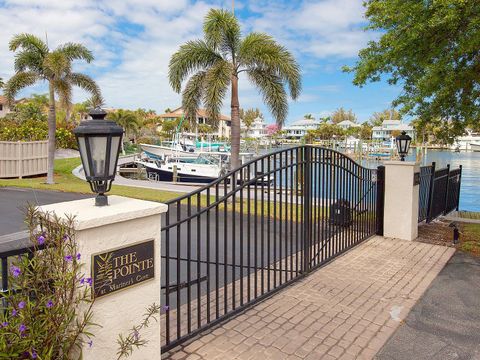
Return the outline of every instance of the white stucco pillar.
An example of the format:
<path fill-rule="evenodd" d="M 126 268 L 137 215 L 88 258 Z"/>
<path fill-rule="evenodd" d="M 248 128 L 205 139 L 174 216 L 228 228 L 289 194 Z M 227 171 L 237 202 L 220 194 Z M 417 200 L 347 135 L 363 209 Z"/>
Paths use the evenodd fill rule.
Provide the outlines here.
<path fill-rule="evenodd" d="M 385 168 L 385 192 L 384 215 L 384 236 L 406 240 L 413 240 L 417 238 L 418 234 L 418 217 L 419 195 L 419 184 L 415 184 L 415 173 L 419 173 L 419 164 L 413 162 L 391 161 L 384 162 Z"/>
<path fill-rule="evenodd" d="M 92 262 L 97 262 L 100 254 L 105 258 L 104 254 L 112 254 L 108 263 L 112 266 L 110 276 L 102 288 L 108 293 L 96 297 L 93 306 L 93 321 L 103 327 L 94 327 L 90 329 L 95 336 L 91 347 L 86 345 L 83 351 L 83 360 L 115 359 L 118 346 L 116 341 L 119 334 L 127 335 L 133 326 L 141 323 L 147 307 L 155 303 L 160 305 L 160 215 L 168 210 L 166 204 L 139 200 L 116 196 L 108 196 L 109 206 L 99 207 L 94 206 L 94 198 L 53 204 L 40 207 L 41 211 L 54 213 L 60 217 L 75 215 L 75 232 L 85 276 L 94 278 L 94 271 L 98 278 L 99 269 L 92 266 Z M 149 327 L 141 331 L 140 336 L 148 341 L 147 345 L 134 350 L 132 359 L 160 359 L 160 321 L 152 321 Z M 100 290 L 100 282 L 95 281 L 94 286 Z"/>

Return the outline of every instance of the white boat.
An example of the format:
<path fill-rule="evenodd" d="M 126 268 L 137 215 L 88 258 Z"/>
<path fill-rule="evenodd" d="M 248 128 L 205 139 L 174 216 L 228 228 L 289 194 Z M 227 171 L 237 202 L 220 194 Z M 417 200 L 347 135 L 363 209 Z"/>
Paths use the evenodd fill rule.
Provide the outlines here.
<path fill-rule="evenodd" d="M 456 150 L 454 151 L 461 150 L 466 151 L 470 150 L 475 151 L 479 151 L 477 146 L 480 146 L 480 133 L 467 129 L 465 134 L 462 136 L 458 137 L 455 141 L 451 146 L 451 150 Z M 473 149 L 475 147 L 477 150 Z"/>
<path fill-rule="evenodd" d="M 176 181 L 180 182 L 201 183 L 208 183 L 213 181 L 223 175 L 226 171 L 225 167 L 221 159 L 210 155 L 201 154 L 197 156 L 165 158 L 165 160 L 147 161 L 136 161 L 136 163 L 145 167 L 148 179 L 159 181 L 173 181 L 175 171 L 176 173 Z"/>
<path fill-rule="evenodd" d="M 471 150 L 475 152 L 480 152 L 480 144 L 475 144 L 471 143 L 470 146 Z"/>
<path fill-rule="evenodd" d="M 142 149 L 149 157 L 162 159 L 168 156 L 192 156 L 194 149 L 178 143 L 167 146 L 147 144 L 139 144 Z"/>

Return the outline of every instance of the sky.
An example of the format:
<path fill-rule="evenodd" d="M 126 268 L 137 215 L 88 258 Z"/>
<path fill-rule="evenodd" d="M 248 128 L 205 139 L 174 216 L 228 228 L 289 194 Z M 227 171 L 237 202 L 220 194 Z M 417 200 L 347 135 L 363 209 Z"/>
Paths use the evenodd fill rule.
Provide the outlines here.
<path fill-rule="evenodd" d="M 0 0 L 0 76 L 6 81 L 13 73 L 13 53 L 8 50 L 8 43 L 14 34 L 28 32 L 47 40 L 51 49 L 65 42 L 81 42 L 94 53 L 95 60 L 92 64 L 75 63 L 75 70 L 84 72 L 92 76 L 100 85 L 107 107 L 131 109 L 142 108 L 153 109 L 161 113 L 167 108 L 175 108 L 181 105 L 181 97 L 172 90 L 168 82 L 168 65 L 171 55 L 186 41 L 202 37 L 203 18 L 211 7 L 232 9 L 232 0 L 207 0 L 201 1 L 174 0 Z M 359 50 L 367 45 L 368 41 L 378 38 L 378 33 L 363 30 L 366 24 L 361 0 L 290 0 L 235 0 L 235 13 L 241 24 L 243 34 L 254 31 L 268 33 L 292 52 L 302 68 L 303 91 L 298 100 L 289 102 L 288 123 L 298 119 L 309 113 L 316 117 L 326 116 L 339 107 L 353 110 L 360 122 L 368 120 L 372 113 L 390 107 L 391 101 L 400 93 L 400 89 L 389 85 L 384 81 L 359 88 L 352 84 L 353 75 L 342 72 L 342 65 L 354 65 Z M 241 77 L 239 83 L 240 104 L 242 108 L 260 107 L 268 123 L 273 121 L 258 92 L 245 78 Z M 46 84 L 40 84 L 21 92 L 20 96 L 46 92 Z M 80 90 L 75 90 L 74 101 L 83 101 L 89 96 Z M 223 113 L 229 115 L 229 94 L 224 101 Z"/>

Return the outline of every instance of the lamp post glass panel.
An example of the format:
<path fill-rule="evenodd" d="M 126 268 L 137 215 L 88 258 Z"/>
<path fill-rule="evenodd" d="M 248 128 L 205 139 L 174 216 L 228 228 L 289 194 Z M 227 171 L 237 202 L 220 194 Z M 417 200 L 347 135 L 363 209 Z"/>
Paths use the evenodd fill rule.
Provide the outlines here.
<path fill-rule="evenodd" d="M 401 161 L 405 161 L 405 156 L 408 154 L 410 145 L 412 138 L 403 131 L 396 139 L 396 145 L 399 156 Z"/>
<path fill-rule="evenodd" d="M 112 183 L 115 177 L 116 170 L 122 137 L 124 130 L 113 121 L 105 120 L 106 112 L 99 107 L 88 112 L 92 119 L 83 121 L 73 130 L 76 137 L 86 179 L 89 183 L 92 191 L 98 194 L 95 200 L 95 206 L 101 206 L 108 205 L 108 201 L 105 193 L 110 191 Z"/>

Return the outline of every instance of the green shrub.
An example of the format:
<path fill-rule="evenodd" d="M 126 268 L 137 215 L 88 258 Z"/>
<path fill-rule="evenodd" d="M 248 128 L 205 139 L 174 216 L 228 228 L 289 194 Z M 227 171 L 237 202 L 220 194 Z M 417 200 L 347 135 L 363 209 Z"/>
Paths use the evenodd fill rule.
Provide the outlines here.
<path fill-rule="evenodd" d="M 11 263 L 8 270 L 9 288 L 17 290 L 4 293 L 4 307 L 0 313 L 0 359 L 68 359 L 82 357 L 78 353 L 84 344 L 92 344 L 90 329 L 94 325 L 91 321 L 92 314 L 91 287 L 91 279 L 86 278 L 82 272 L 80 258 L 73 228 L 73 218 L 66 221 L 41 212 L 32 207 L 27 210 L 27 222 L 29 227 L 31 242 L 35 249 L 31 257 L 21 255 Z M 45 246 L 44 250 L 39 250 L 39 246 Z"/>

